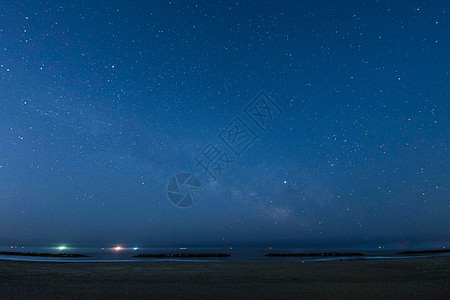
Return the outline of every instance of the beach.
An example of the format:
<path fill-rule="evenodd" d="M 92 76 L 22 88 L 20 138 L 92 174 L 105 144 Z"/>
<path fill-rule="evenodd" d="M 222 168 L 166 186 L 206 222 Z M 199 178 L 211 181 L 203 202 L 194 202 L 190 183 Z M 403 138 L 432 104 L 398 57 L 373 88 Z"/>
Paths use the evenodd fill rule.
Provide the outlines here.
<path fill-rule="evenodd" d="M 66 263 L 54 262 L 0 261 L 0 299 L 83 299 L 125 298 L 178 299 L 229 299 L 233 298 L 258 299 L 280 299 L 284 298 L 297 299 L 448 299 L 450 295 L 450 255 L 441 257 L 397 259 L 363 259 L 327 261 L 255 262 L 195 262 L 177 261 L 143 262 Z"/>

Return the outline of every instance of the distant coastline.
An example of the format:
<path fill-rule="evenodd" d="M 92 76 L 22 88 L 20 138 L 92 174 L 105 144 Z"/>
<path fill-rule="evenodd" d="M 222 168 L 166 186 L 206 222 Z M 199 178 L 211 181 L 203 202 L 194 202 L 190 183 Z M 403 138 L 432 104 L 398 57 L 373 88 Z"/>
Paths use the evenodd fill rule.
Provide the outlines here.
<path fill-rule="evenodd" d="M 403 251 L 398 253 L 398 254 L 403 255 L 409 255 L 426 254 L 435 254 L 450 253 L 450 249 L 440 249 L 436 250 L 431 250 L 413 251 Z"/>
<path fill-rule="evenodd" d="M 85 262 L 89 260 L 101 262 L 102 261 L 114 262 L 116 261 L 173 260 L 194 261 L 209 261 L 213 259 L 228 261 L 268 261 L 305 260 L 329 260 L 364 259 L 387 259 L 442 256 L 448 256 L 450 253 L 450 249 L 437 249 L 417 250 L 382 252 L 377 253 L 360 251 L 351 252 L 339 251 L 318 251 L 298 252 L 295 250 L 290 250 L 274 251 L 261 249 L 257 251 L 241 251 L 226 249 L 219 250 L 214 248 L 209 251 L 202 249 L 194 249 L 179 251 L 175 249 L 166 249 L 155 252 L 138 248 L 120 249 L 112 248 L 108 250 L 86 251 L 81 248 L 76 248 L 76 252 L 67 251 L 63 253 L 48 249 L 42 249 L 43 251 L 36 249 L 29 249 L 27 253 L 22 250 L 10 251 L 0 251 L 0 259 L 9 260 L 34 260 L 53 261 L 62 261 Z"/>
<path fill-rule="evenodd" d="M 311 252 L 307 253 L 269 253 L 264 255 L 264 256 L 275 257 L 341 257 L 360 256 L 365 256 L 365 254 L 361 253 L 352 253 L 332 252 Z"/>
<path fill-rule="evenodd" d="M 232 254 L 224 253 L 159 253 L 155 254 L 143 254 L 135 255 L 132 257 L 139 258 L 190 258 L 211 258 L 226 257 L 230 257 L 231 255 Z"/>
<path fill-rule="evenodd" d="M 81 254 L 61 253 L 35 253 L 15 252 L 8 252 L 2 251 L 1 253 L 0 251 L 0 255 L 17 256 L 22 256 L 41 257 L 65 257 L 74 258 L 89 257 L 89 256 Z"/>

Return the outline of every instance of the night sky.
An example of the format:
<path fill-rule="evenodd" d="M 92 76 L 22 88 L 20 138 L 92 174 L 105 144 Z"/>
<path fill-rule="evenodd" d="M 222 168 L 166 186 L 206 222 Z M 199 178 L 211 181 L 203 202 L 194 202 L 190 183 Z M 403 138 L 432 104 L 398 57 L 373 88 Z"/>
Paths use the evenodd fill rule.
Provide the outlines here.
<path fill-rule="evenodd" d="M 400 242 L 409 243 L 450 240 L 450 5 L 448 1 L 188 1 L 11 1 L 0 2 L 0 244 L 65 243 L 83 245 L 124 244 L 156 246 L 177 245 L 212 245 L 223 246 L 256 245 L 352 244 Z M 184 171 L 195 175 L 203 189 L 197 204 L 181 209 L 169 201 L 167 188 L 172 177 Z M 233 159 L 215 179 L 195 160 L 213 145 Z M 224 144 L 213 144 L 237 125 L 246 127 L 255 139 L 237 138 L 245 149 L 233 158 Z M 269 102 L 263 129 L 244 110 L 259 101 L 258 94 Z"/>

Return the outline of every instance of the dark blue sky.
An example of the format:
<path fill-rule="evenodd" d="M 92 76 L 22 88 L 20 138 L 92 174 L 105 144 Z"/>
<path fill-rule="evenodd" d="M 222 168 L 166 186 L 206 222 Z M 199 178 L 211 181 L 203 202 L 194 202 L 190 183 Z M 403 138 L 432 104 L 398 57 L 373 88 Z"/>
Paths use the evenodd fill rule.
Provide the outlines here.
<path fill-rule="evenodd" d="M 373 1 L 193 1 L 2 1 L 0 9 L 0 244 L 38 243 L 174 245 L 197 244 L 224 245 L 334 243 L 364 243 L 448 241 L 450 234 L 450 90 L 450 6 L 448 1 L 380 1 Z M 215 180 L 205 175 L 194 159 L 238 115 L 252 128 L 258 139 Z M 166 187 L 172 177 L 182 171 L 197 174 L 204 187 L 200 201 L 192 208 L 178 209 L 167 198 Z M 242 110 L 263 89 L 284 113 L 271 119 L 264 132 L 253 126 Z"/>

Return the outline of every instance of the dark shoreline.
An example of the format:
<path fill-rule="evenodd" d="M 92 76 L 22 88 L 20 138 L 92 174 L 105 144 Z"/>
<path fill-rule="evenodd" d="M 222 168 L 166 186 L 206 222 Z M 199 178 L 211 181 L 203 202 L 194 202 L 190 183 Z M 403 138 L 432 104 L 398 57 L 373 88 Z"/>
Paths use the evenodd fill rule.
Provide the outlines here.
<path fill-rule="evenodd" d="M 4 299 L 197 299 L 430 299 L 450 299 L 450 255 L 431 258 L 410 258 L 370 260 L 360 259 L 311 262 L 292 261 L 262 262 L 212 262 L 207 263 L 171 261 L 144 261 L 109 264 L 39 262 L 19 261 L 0 261 L 0 289 Z"/>

